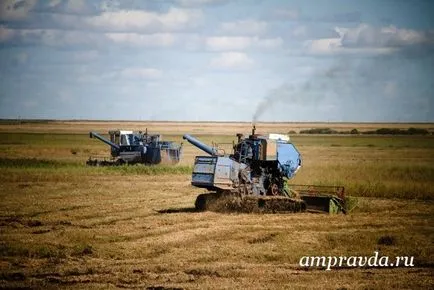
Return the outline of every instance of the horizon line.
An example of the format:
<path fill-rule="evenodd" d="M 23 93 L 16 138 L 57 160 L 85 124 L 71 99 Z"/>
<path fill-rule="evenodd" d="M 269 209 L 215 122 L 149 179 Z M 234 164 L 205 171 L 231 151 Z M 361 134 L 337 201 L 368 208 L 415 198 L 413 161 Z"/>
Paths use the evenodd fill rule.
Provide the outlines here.
<path fill-rule="evenodd" d="M 343 124 L 347 123 L 351 124 L 353 123 L 372 124 L 434 124 L 434 120 L 432 121 L 317 121 L 319 120 L 313 121 L 255 121 L 257 122 L 249 121 L 241 121 L 231 120 L 225 121 L 205 120 L 201 121 L 193 120 L 133 120 L 111 119 L 52 119 L 30 118 L 0 118 L 0 122 L 11 122 L 11 121 L 19 123 L 20 122 L 128 122 L 159 123 L 232 123 L 255 124 L 261 124 L 292 123 L 312 124 L 314 123 Z"/>

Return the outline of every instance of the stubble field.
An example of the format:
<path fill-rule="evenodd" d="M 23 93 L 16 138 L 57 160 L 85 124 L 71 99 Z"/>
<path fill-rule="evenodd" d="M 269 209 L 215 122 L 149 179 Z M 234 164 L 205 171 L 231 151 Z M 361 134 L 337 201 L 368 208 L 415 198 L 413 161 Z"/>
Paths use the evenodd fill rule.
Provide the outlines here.
<path fill-rule="evenodd" d="M 176 166 L 97 168 L 85 167 L 84 163 L 90 155 L 108 155 L 108 148 L 104 144 L 88 137 L 88 132 L 92 130 L 102 133 L 115 128 L 141 130 L 147 127 L 150 133 L 160 132 L 166 140 L 182 141 L 182 134 L 190 133 L 207 143 L 215 142 L 228 151 L 237 132 L 249 133 L 250 123 L 93 122 L 0 123 L 0 286 L 8 287 L 136 288 L 248 288 L 384 289 L 388 288 L 409 289 L 433 287 L 434 265 L 434 140 L 433 136 L 318 136 L 292 135 L 292 140 L 303 155 L 303 167 L 291 182 L 298 184 L 344 185 L 348 195 L 359 197 L 357 206 L 349 215 L 327 215 L 306 213 L 257 215 L 247 214 L 198 213 L 193 211 L 194 200 L 202 190 L 190 187 L 190 176 L 194 157 L 202 152 L 185 142 L 183 160 Z M 372 256 L 375 250 L 386 256 L 414 256 L 414 267 L 382 268 L 333 268 L 330 272 L 318 267 L 305 268 L 298 265 L 302 256 Z M 259 133 L 284 133 L 308 128 L 329 127 L 340 130 L 370 130 L 382 127 L 399 128 L 418 127 L 433 130 L 434 124 L 347 124 L 265 123 L 256 125 Z"/>

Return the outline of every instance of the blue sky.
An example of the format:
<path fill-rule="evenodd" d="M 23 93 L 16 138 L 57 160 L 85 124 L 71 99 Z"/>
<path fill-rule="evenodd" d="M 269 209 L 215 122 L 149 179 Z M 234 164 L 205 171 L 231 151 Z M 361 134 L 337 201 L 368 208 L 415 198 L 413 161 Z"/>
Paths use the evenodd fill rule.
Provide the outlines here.
<path fill-rule="evenodd" d="M 70 0 L 1 0 L 0 5 L 0 118 L 87 119 L 121 120 L 266 121 L 364 121 L 434 122 L 434 16 L 434 1 L 375 0 L 355 1 L 345 0 L 311 1 L 243 0 L 98 0 L 92 1 Z"/>

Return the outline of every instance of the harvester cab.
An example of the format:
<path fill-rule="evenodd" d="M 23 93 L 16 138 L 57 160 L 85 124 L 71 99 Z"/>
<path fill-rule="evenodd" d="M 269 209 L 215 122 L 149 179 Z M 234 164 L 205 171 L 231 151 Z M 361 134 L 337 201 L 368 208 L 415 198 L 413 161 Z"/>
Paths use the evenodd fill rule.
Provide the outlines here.
<path fill-rule="evenodd" d="M 267 136 L 257 135 L 253 126 L 252 133 L 246 138 L 241 134 L 237 134 L 238 139 L 236 144 L 233 144 L 233 153 L 229 155 L 218 154 L 218 149 L 204 144 L 195 138 L 186 134 L 183 138 L 188 140 L 192 144 L 207 153 L 209 156 L 196 156 L 192 177 L 192 186 L 203 188 L 213 192 L 199 195 L 196 201 L 197 210 L 212 209 L 214 204 L 228 208 L 237 208 L 243 211 L 263 212 L 316 210 L 330 212 L 344 212 L 343 190 L 340 195 L 318 192 L 318 187 L 310 186 L 297 186 L 297 190 L 292 188 L 287 181 L 294 177 L 302 165 L 302 158 L 300 153 L 287 135 L 273 134 Z"/>
<path fill-rule="evenodd" d="M 142 141 L 141 135 L 133 132 L 134 131 L 118 130 L 112 130 L 108 132 L 110 137 L 110 141 L 112 144 L 116 144 L 120 147 L 118 148 L 109 144 L 111 148 L 111 156 L 113 157 L 117 157 L 120 155 L 121 149 L 122 148 L 124 152 L 127 147 L 124 146 L 134 146 L 143 145 L 143 143 L 139 143 Z M 92 132 L 90 132 L 90 138 L 95 137 L 101 140 L 100 138 L 96 137 L 96 133 Z"/>
<path fill-rule="evenodd" d="M 259 163 L 260 164 L 267 164 L 273 166 L 281 171 L 282 175 L 288 178 L 292 178 L 301 166 L 301 156 L 299 152 L 293 144 L 288 141 L 290 141 L 289 136 L 280 134 L 271 134 L 267 137 L 255 134 L 255 127 L 253 127 L 252 134 L 248 138 L 244 139 L 242 134 L 237 134 L 238 140 L 237 144 L 234 145 L 234 153 L 230 156 L 239 162 L 249 164 Z"/>
<path fill-rule="evenodd" d="M 118 130 L 110 130 L 109 133 L 111 142 L 123 146 L 140 145 L 140 142 L 143 142 L 141 132 L 137 133 L 133 132 L 134 131 Z"/>

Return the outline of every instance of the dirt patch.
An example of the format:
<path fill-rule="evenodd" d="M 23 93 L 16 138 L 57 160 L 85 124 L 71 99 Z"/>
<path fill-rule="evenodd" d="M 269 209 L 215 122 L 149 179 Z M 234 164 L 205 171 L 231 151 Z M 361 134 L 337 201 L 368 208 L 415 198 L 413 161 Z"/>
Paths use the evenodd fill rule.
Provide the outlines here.
<path fill-rule="evenodd" d="M 50 229 L 40 229 L 42 230 L 37 230 L 32 232 L 32 234 L 42 234 L 47 233 L 51 231 Z"/>
<path fill-rule="evenodd" d="M 387 245 L 385 246 L 395 245 L 396 243 L 396 238 L 394 236 L 388 235 L 384 235 L 379 238 L 377 242 L 378 245 Z"/>
<path fill-rule="evenodd" d="M 9 216 L 5 217 L 1 217 L 0 220 L 0 226 L 10 226 L 16 228 L 18 227 L 18 225 L 26 227 L 38 227 L 43 225 L 43 224 L 40 220 L 32 219 L 25 218 L 24 216 Z"/>
<path fill-rule="evenodd" d="M 276 233 L 272 233 L 270 234 L 269 234 L 261 236 L 254 238 L 248 240 L 248 243 L 251 244 L 265 243 L 273 240 L 278 234 Z"/>
<path fill-rule="evenodd" d="M 25 274 L 21 272 L 12 272 L 8 273 L 2 273 L 0 274 L 0 278 L 1 280 L 12 281 L 24 281 L 26 278 Z"/>
<path fill-rule="evenodd" d="M 43 223 L 41 221 L 37 220 L 28 220 L 27 223 L 28 226 L 31 227 L 38 227 L 43 225 Z"/>
<path fill-rule="evenodd" d="M 186 270 L 185 273 L 189 275 L 200 276 L 208 276 L 221 277 L 221 274 L 217 271 L 207 269 L 203 268 L 196 268 L 198 269 L 194 269 Z"/>
<path fill-rule="evenodd" d="M 145 289 L 150 290 L 183 290 L 184 288 L 175 287 L 171 287 L 157 286 L 150 286 Z"/>

